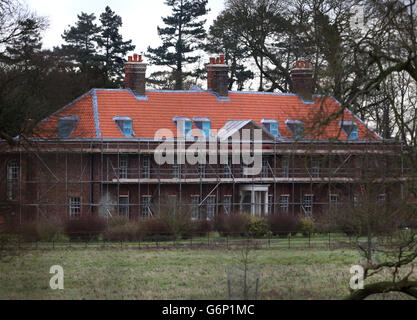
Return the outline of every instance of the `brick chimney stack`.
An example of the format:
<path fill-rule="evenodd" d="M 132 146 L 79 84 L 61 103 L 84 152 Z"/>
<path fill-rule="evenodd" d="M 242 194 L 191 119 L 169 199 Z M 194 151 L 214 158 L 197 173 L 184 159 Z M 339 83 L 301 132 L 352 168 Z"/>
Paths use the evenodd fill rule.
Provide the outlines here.
<path fill-rule="evenodd" d="M 141 55 L 136 54 L 128 57 L 128 62 L 125 63 L 125 87 L 130 89 L 134 92 L 136 96 L 146 96 L 146 74 L 147 64 L 143 63 Z"/>
<path fill-rule="evenodd" d="M 295 65 L 295 67 L 291 71 L 292 87 L 292 91 L 301 97 L 304 101 L 313 101 L 313 70 L 309 61 L 298 60 Z"/>
<path fill-rule="evenodd" d="M 208 89 L 214 91 L 220 97 L 228 97 L 229 78 L 228 74 L 229 68 L 225 63 L 225 59 L 224 55 L 220 55 L 219 57 L 215 58 L 214 57 L 210 58 L 210 63 L 206 66 L 207 71 L 208 81 L 207 83 Z"/>

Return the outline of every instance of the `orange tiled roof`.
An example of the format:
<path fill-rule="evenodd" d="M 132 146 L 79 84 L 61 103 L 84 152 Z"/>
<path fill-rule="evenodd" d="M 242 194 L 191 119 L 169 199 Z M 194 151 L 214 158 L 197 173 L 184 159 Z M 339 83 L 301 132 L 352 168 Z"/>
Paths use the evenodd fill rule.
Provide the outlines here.
<path fill-rule="evenodd" d="M 310 127 L 315 123 L 329 118 L 329 123 L 318 132 L 306 134 L 308 139 L 321 140 L 334 139 L 347 140 L 347 135 L 340 129 L 339 121 L 354 121 L 358 126 L 359 140 L 376 140 L 380 138 L 347 110 L 342 112 L 340 104 L 333 98 L 315 96 L 315 103 L 304 103 L 296 94 L 289 94 L 246 92 L 230 92 L 227 101 L 223 101 L 210 91 L 197 90 L 193 91 L 147 91 L 147 100 L 139 99 L 128 89 L 93 89 L 39 124 L 37 128 L 38 135 L 45 138 L 57 138 L 58 118 L 65 116 L 78 116 L 80 120 L 70 138 L 117 138 L 121 139 L 126 138 L 121 132 L 113 119 L 117 116 L 127 116 L 133 119 L 133 129 L 136 134 L 135 138 L 153 138 L 158 129 L 169 129 L 176 133 L 176 127 L 172 118 L 179 117 L 186 117 L 192 119 L 196 117 L 204 117 L 212 120 L 212 129 L 220 130 L 228 120 L 252 120 L 260 124 L 263 119 L 274 119 L 279 121 L 279 129 L 281 137 L 290 139 L 294 137 L 284 122 L 288 120 L 301 120 L 306 123 L 306 127 Z M 338 118 L 329 117 L 337 113 Z"/>

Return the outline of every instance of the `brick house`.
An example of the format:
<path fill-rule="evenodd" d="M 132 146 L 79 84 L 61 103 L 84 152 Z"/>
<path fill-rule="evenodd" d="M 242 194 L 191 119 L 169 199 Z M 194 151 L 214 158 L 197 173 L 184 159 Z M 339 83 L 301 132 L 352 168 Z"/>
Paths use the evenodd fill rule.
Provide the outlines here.
<path fill-rule="evenodd" d="M 377 195 L 379 200 L 386 201 L 391 197 L 404 197 L 401 180 L 404 170 L 400 157 L 401 145 L 397 142 L 384 140 L 372 131 L 359 119 L 332 97 L 312 94 L 313 71 L 308 62 L 297 61 L 291 73 L 294 94 L 228 91 L 228 69 L 223 56 L 212 58 L 207 66 L 208 90 L 195 87 L 187 91 L 146 90 L 146 65 L 137 54 L 126 62 L 126 89 L 93 89 L 38 124 L 33 137 L 20 148 L 11 148 L 4 142 L 0 142 L 0 165 L 2 178 L 0 184 L 0 209 L 3 214 L 13 215 L 21 220 L 57 215 L 74 218 L 89 214 L 108 216 L 123 215 L 135 219 L 153 216 L 171 200 L 185 208 L 193 219 L 212 219 L 215 215 L 245 212 L 258 216 L 284 212 L 309 216 L 314 216 L 347 202 L 353 202 L 364 189 L 361 183 L 364 173 L 383 171 L 385 178 Z M 241 136 L 242 149 L 246 146 L 253 149 L 255 144 L 260 144 L 262 152 L 262 167 L 258 175 L 248 175 L 247 166 L 233 157 L 235 150 L 230 137 Z M 171 130 L 175 156 L 174 164 L 156 164 L 155 150 L 168 140 L 155 135 L 161 129 Z M 207 158 L 194 164 L 181 162 L 179 148 L 187 150 L 197 141 L 206 141 Z M 208 158 L 214 153 L 213 157 L 219 159 L 222 150 L 226 162 L 209 163 Z M 255 137 L 255 131 L 261 132 L 260 139 Z M 251 135 L 245 141 L 244 131 Z M 223 141 L 223 149 L 215 142 Z M 209 149 L 210 141 L 216 147 Z"/>

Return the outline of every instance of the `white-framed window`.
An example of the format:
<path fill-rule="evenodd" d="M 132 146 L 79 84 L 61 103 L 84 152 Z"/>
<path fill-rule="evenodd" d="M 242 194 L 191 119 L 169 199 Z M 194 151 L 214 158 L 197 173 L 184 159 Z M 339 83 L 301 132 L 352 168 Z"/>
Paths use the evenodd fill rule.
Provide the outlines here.
<path fill-rule="evenodd" d="M 17 198 L 18 185 L 19 177 L 19 171 L 20 171 L 18 162 L 16 160 L 12 160 L 7 163 L 7 196 L 8 200 L 16 200 Z"/>
<path fill-rule="evenodd" d="M 130 206 L 129 195 L 120 195 L 119 198 L 119 216 L 127 217 L 128 218 L 130 214 Z"/>
<path fill-rule="evenodd" d="M 81 206 L 81 198 L 79 197 L 70 197 L 70 217 L 73 218 L 80 217 L 82 213 Z"/>
<path fill-rule="evenodd" d="M 279 203 L 280 207 L 280 211 L 284 213 L 288 213 L 289 211 L 289 203 L 290 195 L 281 195 L 280 198 Z"/>
<path fill-rule="evenodd" d="M 144 158 L 143 156 L 143 177 L 146 179 L 150 179 L 151 175 L 151 161 L 149 156 L 145 156 Z"/>
<path fill-rule="evenodd" d="M 199 218 L 199 212 L 200 196 L 198 195 L 191 195 L 191 207 L 192 205 L 191 214 L 191 219 L 194 220 L 198 220 Z"/>
<path fill-rule="evenodd" d="M 126 155 L 122 155 L 119 160 L 120 164 L 120 179 L 127 179 L 128 177 L 128 165 L 129 167 L 128 156 Z"/>
<path fill-rule="evenodd" d="M 181 179 L 181 165 L 173 165 L 173 178 L 176 179 Z"/>
<path fill-rule="evenodd" d="M 378 196 L 378 203 L 383 204 L 385 204 L 387 200 L 387 194 L 381 194 L 379 195 Z"/>
<path fill-rule="evenodd" d="M 306 194 L 305 196 L 304 194 L 304 209 L 306 214 L 311 215 L 312 215 L 313 211 L 313 205 L 314 195 L 310 194 Z"/>
<path fill-rule="evenodd" d="M 321 164 L 320 160 L 316 159 L 313 159 L 312 161 L 311 172 L 312 178 L 319 178 L 320 176 L 320 172 Z"/>
<path fill-rule="evenodd" d="M 353 206 L 354 208 L 358 208 L 359 206 L 359 197 L 358 195 L 354 195 L 353 198 Z"/>
<path fill-rule="evenodd" d="M 329 200 L 330 208 L 333 209 L 337 209 L 338 207 L 339 199 L 339 195 L 335 194 L 330 194 L 329 196 Z"/>
<path fill-rule="evenodd" d="M 151 204 L 152 198 L 153 197 L 149 195 L 145 195 L 143 196 L 142 197 L 141 205 L 142 209 L 142 217 L 147 218 L 152 217 Z"/>
<path fill-rule="evenodd" d="M 262 168 L 261 177 L 264 178 L 268 178 L 269 176 L 269 161 L 265 159 L 262 162 Z"/>
<path fill-rule="evenodd" d="M 273 213 L 274 205 L 274 195 L 270 194 L 268 196 L 268 214 L 272 214 Z"/>
<path fill-rule="evenodd" d="M 198 175 L 200 179 L 202 179 L 206 178 L 206 165 L 204 165 L 200 164 L 199 166 L 198 164 Z"/>
<path fill-rule="evenodd" d="M 209 196 L 206 201 L 207 201 L 206 210 L 206 216 L 207 220 L 211 220 L 215 217 L 216 207 L 216 196 Z"/>
<path fill-rule="evenodd" d="M 224 212 L 226 215 L 230 215 L 232 210 L 232 195 L 224 195 L 223 206 Z"/>
<path fill-rule="evenodd" d="M 228 179 L 232 178 L 232 173 L 231 168 L 229 164 L 225 164 L 227 165 L 224 165 L 224 176 L 227 180 Z"/>
<path fill-rule="evenodd" d="M 286 158 L 282 158 L 281 163 L 281 173 L 283 178 L 289 178 L 289 159 L 285 157 Z"/>

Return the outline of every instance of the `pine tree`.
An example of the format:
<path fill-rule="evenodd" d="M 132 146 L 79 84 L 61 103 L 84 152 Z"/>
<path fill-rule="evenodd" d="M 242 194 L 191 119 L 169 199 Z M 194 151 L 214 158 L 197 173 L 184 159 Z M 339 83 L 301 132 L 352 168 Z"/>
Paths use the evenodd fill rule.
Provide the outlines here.
<path fill-rule="evenodd" d="M 94 14 L 87 14 L 82 12 L 79 16 L 75 26 L 70 26 L 70 30 L 65 30 L 62 37 L 67 44 L 61 47 L 67 52 L 68 58 L 75 62 L 75 66 L 81 69 L 82 72 L 88 72 L 91 67 L 97 66 L 99 59 L 97 52 L 97 41 L 100 31 L 100 27 L 95 22 L 96 18 Z"/>
<path fill-rule="evenodd" d="M 136 47 L 132 44 L 132 40 L 124 41 L 122 36 L 119 32 L 119 28 L 122 27 L 122 18 L 116 14 L 107 6 L 104 13 L 102 13 L 100 17 L 101 27 L 100 35 L 97 40 L 98 46 L 103 51 L 101 59 L 104 62 L 107 81 L 115 80 L 119 82 L 123 79 L 125 57 L 128 52 L 133 51 Z"/>
<path fill-rule="evenodd" d="M 2 60 L 8 64 L 11 65 L 23 67 L 25 71 L 33 65 L 33 61 L 40 52 L 42 47 L 41 36 L 40 34 L 41 28 L 38 21 L 29 18 L 18 23 L 21 33 L 15 38 L 11 42 L 6 48 L 5 54 L 3 55 Z"/>
<path fill-rule="evenodd" d="M 201 18 L 208 13 L 207 4 L 208 0 L 168 0 L 164 3 L 172 8 L 172 14 L 162 19 L 166 27 L 158 27 L 158 33 L 162 40 L 163 44 L 157 48 L 148 48 L 148 52 L 147 56 L 154 65 L 169 67 L 172 71 L 175 81 L 175 90 L 183 90 L 185 79 L 193 73 L 184 71 L 185 65 L 197 62 L 199 58 L 195 51 L 204 47 L 204 41 L 207 35 L 204 27 L 206 20 Z"/>

